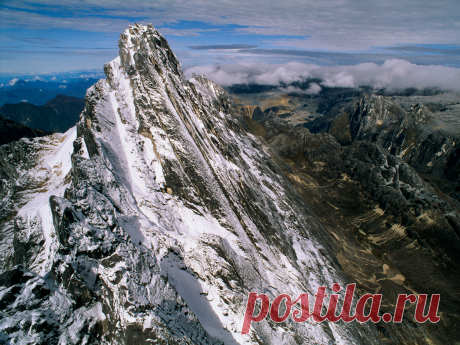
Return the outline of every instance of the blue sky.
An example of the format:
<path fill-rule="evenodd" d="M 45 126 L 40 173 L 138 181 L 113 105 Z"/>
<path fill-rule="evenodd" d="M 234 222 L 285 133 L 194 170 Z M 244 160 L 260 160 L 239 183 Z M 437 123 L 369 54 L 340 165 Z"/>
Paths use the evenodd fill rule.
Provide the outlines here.
<path fill-rule="evenodd" d="M 460 68 L 460 1 L 390 0 L 385 1 L 331 0 L 320 1 L 300 0 L 269 1 L 187 0 L 124 1 L 72 0 L 13 1 L 3 0 L 0 5 L 0 76 L 4 78 L 25 75 L 42 75 L 75 70 L 102 70 L 103 65 L 118 55 L 117 41 L 119 34 L 133 22 L 151 23 L 165 36 L 184 67 L 261 64 L 278 65 L 294 63 L 328 67 L 374 63 L 380 66 L 387 60 L 398 59 L 420 66 L 433 65 Z"/>

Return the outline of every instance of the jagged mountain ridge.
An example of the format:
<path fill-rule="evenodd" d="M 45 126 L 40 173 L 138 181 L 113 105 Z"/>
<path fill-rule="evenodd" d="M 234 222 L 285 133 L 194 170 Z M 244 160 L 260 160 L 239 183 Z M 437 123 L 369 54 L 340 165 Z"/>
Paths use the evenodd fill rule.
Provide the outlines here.
<path fill-rule="evenodd" d="M 11 142 L 16 141 L 24 137 L 29 138 L 44 136 L 52 134 L 51 132 L 44 131 L 30 128 L 24 125 L 17 122 L 6 119 L 0 115 L 0 145 L 6 144 Z"/>
<path fill-rule="evenodd" d="M 351 102 L 344 110 L 342 114 L 335 118 L 325 127 L 324 131 L 330 133 L 343 144 L 349 144 L 355 141 L 368 141 L 378 143 L 392 154 L 401 158 L 423 176 L 437 183 L 443 192 L 451 196 L 459 202 L 460 187 L 460 133 L 457 129 L 460 121 L 452 122 L 452 120 L 436 116 L 426 107 L 422 104 L 418 104 L 406 110 L 388 98 L 383 96 L 365 94 L 359 98 Z"/>
<path fill-rule="evenodd" d="M 51 132 L 59 132 L 64 133 L 78 122 L 79 116 L 83 110 L 85 103 L 83 99 L 58 94 L 57 96 L 43 105 L 38 106 L 26 102 L 22 102 L 17 104 L 11 104 L 7 103 L 0 107 L 0 114 L 10 120 L 18 122 L 29 127 Z"/>
<path fill-rule="evenodd" d="M 410 307 L 402 324 L 377 324 L 382 341 L 389 344 L 434 344 L 454 343 L 458 337 L 459 300 L 456 294 L 456 287 L 460 278 L 460 271 L 457 264 L 460 251 L 460 206 L 454 199 L 442 193 L 436 185 L 421 177 L 417 171 L 401 158 L 390 153 L 392 146 L 400 151 L 404 141 L 392 141 L 394 133 L 399 135 L 409 128 L 417 134 L 416 138 L 429 138 L 430 129 L 424 125 L 435 120 L 420 104 L 408 117 L 406 112 L 385 97 L 366 95 L 352 102 L 347 109 L 354 109 L 336 118 L 328 127 L 330 132 L 314 134 L 301 126 L 295 126 L 277 116 L 266 114 L 255 122 L 247 112 L 244 118 L 250 132 L 260 133 L 289 166 L 285 174 L 313 209 L 334 240 L 333 250 L 350 281 L 356 282 L 359 293 L 381 293 L 383 297 L 382 312 L 392 312 L 397 294 L 439 293 L 442 297 L 439 311 L 443 316 L 443 324 L 415 323 L 413 317 L 414 306 Z M 438 168 L 442 169 L 449 150 L 442 151 L 437 155 L 427 149 L 426 157 L 439 158 Z M 416 152 L 422 151 L 423 139 L 411 147 Z M 393 123 L 403 123 L 399 127 Z"/>
<path fill-rule="evenodd" d="M 12 260 L 4 260 L 4 271 L 0 276 L 2 287 L 0 331 L 5 339 L 53 343 L 135 343 L 206 344 L 257 342 L 267 344 L 315 343 L 378 344 L 380 340 L 374 324 L 290 323 L 277 324 L 266 321 L 256 324 L 250 336 L 240 336 L 246 296 L 251 291 L 264 292 L 272 298 L 281 293 L 296 295 L 307 292 L 314 294 L 318 286 L 339 283 L 343 286 L 348 283 L 331 248 L 330 237 L 316 216 L 282 173 L 288 167 L 263 141 L 245 132 L 236 115 L 237 110 L 223 90 L 202 76 L 195 76 L 190 82 L 185 79 L 177 59 L 164 38 L 151 26 L 135 25 L 126 30 L 119 39 L 120 56 L 105 66 L 106 80 L 101 80 L 87 91 L 85 109 L 75 132 L 66 133 L 61 144 L 47 152 L 54 157 L 56 152 L 71 158 L 71 165 L 52 165 L 45 180 L 47 200 L 34 201 L 24 196 L 16 206 L 10 201 L 17 177 L 14 164 L 2 169 L 4 199 L 10 207 L 6 222 L 12 226 L 15 240 L 12 244 L 4 241 L 2 247 L 14 253 Z M 31 189 L 42 188 L 33 181 L 42 178 L 37 174 L 28 177 Z M 20 145 L 41 146 L 41 141 L 20 140 Z M 8 150 L 24 152 L 14 143 L 6 146 Z M 52 214 L 52 219 L 37 211 L 38 208 Z M 9 262 L 22 265 L 11 269 Z M 41 165 L 31 157 L 31 165 Z M 39 152 L 44 146 L 32 148 Z M 32 215 L 36 221 L 30 226 Z"/>

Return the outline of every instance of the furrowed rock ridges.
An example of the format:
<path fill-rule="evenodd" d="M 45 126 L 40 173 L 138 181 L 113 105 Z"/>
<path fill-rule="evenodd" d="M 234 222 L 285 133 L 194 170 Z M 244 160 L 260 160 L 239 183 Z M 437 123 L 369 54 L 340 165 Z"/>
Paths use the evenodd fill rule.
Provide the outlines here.
<path fill-rule="evenodd" d="M 381 341 L 375 325 L 354 323 L 276 323 L 267 320 L 253 325 L 253 331 L 245 337 L 240 334 L 248 292 L 261 291 L 273 298 L 282 292 L 294 296 L 307 292 L 314 295 L 318 286 L 347 285 L 348 281 L 333 250 L 334 243 L 319 219 L 283 173 L 289 167 L 264 141 L 246 132 L 237 109 L 223 89 L 202 76 L 195 76 L 187 82 L 177 59 L 164 38 L 152 26 L 136 25 L 129 27 L 119 38 L 119 57 L 104 66 L 107 79 L 99 81 L 87 91 L 84 110 L 76 127 L 76 137 L 70 148 L 66 138 L 57 151 L 68 153 L 70 177 L 54 182 L 55 193 L 47 194 L 47 206 L 52 217 L 37 227 L 24 226 L 22 266 L 8 266 L 0 277 L 2 288 L 0 330 L 6 340 L 55 343 L 166 344 L 234 344 L 238 343 L 291 344 L 316 343 L 377 344 Z M 6 201 L 11 199 L 16 163 L 11 166 L 11 184 L 3 186 Z M 46 257 L 39 257 L 42 240 L 34 239 L 33 234 L 44 237 L 49 246 Z M 44 149 L 38 139 L 33 139 L 34 151 Z M 19 223 L 13 211 L 7 222 Z M 24 196 L 22 212 L 27 215 L 27 200 Z M 11 150 L 17 150 L 15 143 L 6 145 Z M 29 252 L 27 243 L 38 249 Z"/>
<path fill-rule="evenodd" d="M 459 299 L 455 292 L 460 276 L 460 271 L 457 266 L 460 250 L 460 205 L 438 189 L 437 185 L 426 180 L 401 157 L 392 154 L 385 144 L 391 141 L 386 128 L 395 129 L 388 124 L 407 121 L 407 113 L 386 98 L 374 96 L 367 96 L 357 100 L 349 107 L 355 111 L 347 114 L 345 122 L 338 118 L 330 127 L 331 133 L 313 133 L 302 127 L 295 127 L 279 117 L 267 115 L 255 126 L 248 117 L 244 118 L 250 131 L 257 128 L 270 145 L 289 166 L 284 172 L 314 211 L 334 240 L 336 245 L 333 250 L 350 281 L 356 282 L 359 294 L 378 293 L 383 295 L 381 313 L 394 312 L 396 299 L 399 294 L 412 294 L 435 293 L 442 295 L 439 312 L 443 315 L 443 324 L 416 323 L 413 317 L 414 306 L 408 308 L 402 324 L 384 323 L 377 324 L 382 341 L 386 344 L 441 344 L 455 342 L 458 336 Z M 402 128 L 410 128 L 423 134 L 426 120 Z M 414 112 L 414 117 L 423 119 L 425 109 L 421 105 Z M 341 132 L 349 131 L 346 137 L 354 139 L 340 143 Z M 370 106 L 368 99 L 375 100 Z"/>
<path fill-rule="evenodd" d="M 325 131 L 333 135 L 341 144 L 349 144 L 354 141 L 368 141 L 377 143 L 394 155 L 400 157 L 424 177 L 436 183 L 442 191 L 458 201 L 460 190 L 460 132 L 451 130 L 456 127 L 441 117 L 434 115 L 424 104 L 417 104 L 405 110 L 388 97 L 370 94 L 364 94 L 349 104 L 339 116 L 335 118 L 325 127 Z"/>

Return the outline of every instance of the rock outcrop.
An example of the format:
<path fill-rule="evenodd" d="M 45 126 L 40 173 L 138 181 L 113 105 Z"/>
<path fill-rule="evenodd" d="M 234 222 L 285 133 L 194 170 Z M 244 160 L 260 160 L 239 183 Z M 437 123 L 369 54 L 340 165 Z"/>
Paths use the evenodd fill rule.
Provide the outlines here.
<path fill-rule="evenodd" d="M 460 134 L 448 133 L 445 129 L 449 124 L 434 116 L 432 112 L 422 104 L 418 104 L 406 110 L 390 100 L 389 97 L 365 94 L 349 104 L 340 115 L 335 118 L 325 127 L 325 131 L 331 134 L 342 144 L 346 145 L 356 141 L 368 141 L 377 143 L 394 155 L 400 157 L 424 177 L 436 183 L 443 192 L 450 195 L 458 201 L 458 193 L 460 189 Z"/>
<path fill-rule="evenodd" d="M 293 126 L 278 117 L 267 116 L 257 124 L 264 127 L 266 141 L 286 162 L 289 168 L 285 170 L 285 174 L 311 207 L 335 241 L 333 250 L 350 281 L 357 282 L 360 293 L 379 293 L 383 295 L 382 312 L 393 312 L 397 294 L 438 293 L 442 295 L 440 309 L 443 316 L 443 324 L 417 324 L 413 318 L 413 307 L 409 308 L 402 324 L 377 324 L 383 342 L 390 344 L 438 344 L 454 342 L 458 337 L 459 299 L 455 292 L 460 276 L 460 271 L 457 266 L 460 250 L 460 208 L 458 203 L 439 191 L 438 187 L 423 179 L 418 172 L 401 158 L 390 153 L 383 145 L 389 142 L 394 143 L 385 128 L 396 129 L 390 123 L 407 121 L 406 112 L 395 106 L 392 112 L 380 110 L 388 108 L 388 100 L 380 97 L 365 97 L 355 103 L 362 106 L 356 117 L 352 117 L 349 124 L 340 128 L 353 140 L 342 146 L 335 137 L 327 133 L 312 134 L 306 128 Z M 371 107 L 361 101 L 374 98 L 375 104 Z M 421 133 L 424 125 L 410 127 Z M 342 138 L 340 131 L 334 131 L 334 136 Z M 414 145 L 414 152 L 423 151 L 420 147 Z M 342 123 L 336 117 L 335 124 Z M 400 146 L 395 146 L 395 150 L 400 150 Z"/>
<path fill-rule="evenodd" d="M 120 56 L 105 66 L 106 80 L 101 80 L 87 91 L 85 108 L 75 129 L 62 137 L 63 143 L 52 150 L 37 139 L 6 145 L 2 159 L 10 162 L 1 171 L 9 180 L 2 186 L 3 208 L 10 207 L 9 216 L 2 221 L 2 226 L 13 226 L 22 258 L 15 259 L 16 249 L 5 254 L 4 271 L 0 276 L 0 331 L 4 340 L 54 344 L 150 344 L 232 344 L 249 342 L 268 344 L 378 344 L 382 342 L 374 323 L 296 323 L 288 321 L 278 324 L 268 320 L 253 325 L 253 331 L 244 337 L 240 334 L 248 292 L 255 291 L 267 294 L 271 299 L 282 292 L 295 296 L 301 293 L 315 294 L 318 287 L 339 282 L 343 287 L 349 282 L 336 255 L 332 238 L 319 219 L 284 174 L 289 168 L 265 142 L 245 131 L 236 108 L 223 89 L 201 75 L 186 81 L 176 57 L 163 37 L 151 26 L 134 25 L 121 34 L 119 42 Z M 30 196 L 14 194 L 15 181 L 28 174 L 31 191 L 40 177 L 46 192 L 33 189 L 41 198 L 31 203 Z M 10 151 L 21 157 L 22 144 L 38 154 L 14 161 L 7 158 Z M 40 152 L 47 152 L 55 159 L 72 161 L 59 167 L 50 160 L 40 161 Z M 28 161 L 38 172 L 29 169 L 19 172 L 18 167 Z M 44 175 L 40 175 L 40 166 L 45 167 Z"/>

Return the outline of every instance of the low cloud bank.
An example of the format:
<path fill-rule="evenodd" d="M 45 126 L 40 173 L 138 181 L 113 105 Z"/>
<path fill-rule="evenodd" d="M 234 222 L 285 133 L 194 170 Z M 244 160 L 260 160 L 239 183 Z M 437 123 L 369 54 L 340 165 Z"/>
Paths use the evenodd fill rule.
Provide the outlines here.
<path fill-rule="evenodd" d="M 315 94 L 319 93 L 322 89 L 320 85 L 316 83 L 311 83 L 308 88 L 304 90 L 304 89 L 294 86 L 290 85 L 286 87 L 279 87 L 278 90 L 283 93 L 298 93 L 311 94 Z"/>
<path fill-rule="evenodd" d="M 438 65 L 417 65 L 404 60 L 396 59 L 386 60 L 381 66 L 375 63 L 363 63 L 349 66 L 329 67 L 324 67 L 296 62 L 292 62 L 284 64 L 242 64 L 238 63 L 232 64 L 205 66 L 194 66 L 185 68 L 186 78 L 191 78 L 192 74 L 203 74 L 216 83 L 223 86 L 228 86 L 239 84 L 277 85 L 283 83 L 288 85 L 295 82 L 301 82 L 314 77 L 323 80 L 318 84 L 311 84 L 308 93 L 316 93 L 320 91 L 320 86 L 335 87 L 351 87 L 368 86 L 378 89 L 385 88 L 389 90 L 412 88 L 420 89 L 433 88 L 460 91 L 460 68 L 449 67 Z"/>

